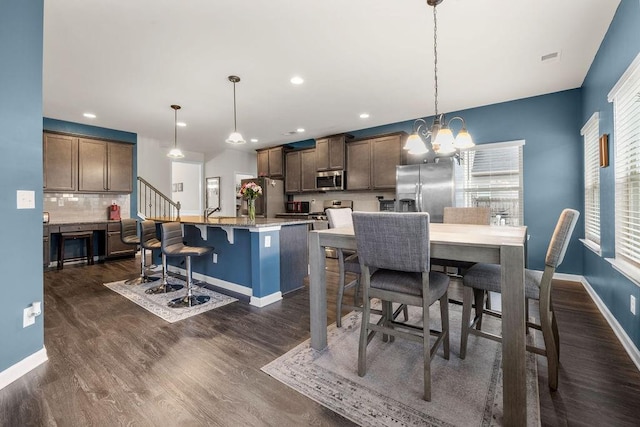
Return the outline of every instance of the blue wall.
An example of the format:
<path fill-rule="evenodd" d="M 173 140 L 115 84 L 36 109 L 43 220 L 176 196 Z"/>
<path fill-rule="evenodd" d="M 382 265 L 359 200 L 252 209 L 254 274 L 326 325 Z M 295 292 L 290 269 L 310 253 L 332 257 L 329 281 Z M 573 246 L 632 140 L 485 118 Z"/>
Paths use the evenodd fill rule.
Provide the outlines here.
<path fill-rule="evenodd" d="M 581 125 L 581 89 L 560 92 L 446 114 L 449 118 L 458 115 L 463 116 L 469 130 L 477 144 L 517 140 L 525 140 L 524 155 L 524 218 L 530 237 L 528 248 L 528 267 L 540 270 L 544 269 L 544 259 L 551 235 L 562 209 L 573 208 L 582 211 L 583 201 L 582 178 L 583 174 L 582 141 L 579 132 Z M 575 233 L 564 261 L 558 271 L 567 273 L 582 274 L 582 246 L 578 240 L 580 233 Z M 412 120 L 404 122 L 348 132 L 356 138 L 360 138 L 400 131 L 411 133 L 413 124 Z M 431 124 L 432 118 L 427 118 L 427 122 Z M 584 228 L 578 224 L 578 231 Z"/>
<path fill-rule="evenodd" d="M 614 257 L 615 247 L 615 215 L 614 210 L 615 182 L 613 162 L 615 142 L 615 135 L 613 131 L 613 105 L 607 101 L 607 95 L 640 51 L 640 2 L 636 0 L 622 0 L 616 14 L 586 77 L 582 88 L 583 96 L 581 123 L 584 124 L 595 111 L 600 113 L 599 131 L 610 135 L 610 152 L 611 166 L 600 169 L 601 231 L 601 240 L 602 258 L 588 249 L 583 249 L 584 263 L 584 276 L 638 348 L 640 345 L 640 323 L 637 316 L 633 316 L 630 311 L 630 295 L 634 295 L 640 302 L 640 288 L 616 271 L 604 258 Z"/>
<path fill-rule="evenodd" d="M 0 232 L 0 270 L 3 276 L 0 285 L 2 296 L 0 302 L 0 373 L 6 369 L 43 348 L 43 316 L 37 317 L 35 325 L 23 328 L 23 310 L 35 301 L 43 301 L 42 250 L 42 68 L 43 46 L 43 0 L 3 0 L 0 4 L 0 112 L 0 146 L 3 151 L 0 170 L 0 216 L 3 226 Z M 17 190 L 35 191 L 35 209 L 16 209 L 16 194 Z"/>
<path fill-rule="evenodd" d="M 50 131 L 62 132 L 76 135 L 110 140 L 115 141 L 131 143 L 137 145 L 137 134 L 118 130 L 88 125 L 48 118 L 43 118 L 43 130 Z M 131 217 L 136 217 L 137 210 L 137 148 L 133 149 L 133 181 L 132 186 L 133 190 L 131 194 L 130 203 L 130 207 Z"/>

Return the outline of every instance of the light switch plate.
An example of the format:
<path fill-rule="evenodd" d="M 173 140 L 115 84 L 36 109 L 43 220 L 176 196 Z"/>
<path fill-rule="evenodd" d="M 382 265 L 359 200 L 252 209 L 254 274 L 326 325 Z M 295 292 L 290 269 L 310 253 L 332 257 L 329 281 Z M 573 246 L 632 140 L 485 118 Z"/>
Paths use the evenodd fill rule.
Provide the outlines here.
<path fill-rule="evenodd" d="M 271 236 L 267 236 L 269 235 L 265 236 L 265 246 L 266 248 L 271 247 Z"/>
<path fill-rule="evenodd" d="M 17 209 L 35 209 L 35 192 L 28 190 L 17 190 Z"/>
<path fill-rule="evenodd" d="M 636 315 L 636 300 L 635 296 L 631 295 L 630 296 L 630 310 L 633 315 Z"/>

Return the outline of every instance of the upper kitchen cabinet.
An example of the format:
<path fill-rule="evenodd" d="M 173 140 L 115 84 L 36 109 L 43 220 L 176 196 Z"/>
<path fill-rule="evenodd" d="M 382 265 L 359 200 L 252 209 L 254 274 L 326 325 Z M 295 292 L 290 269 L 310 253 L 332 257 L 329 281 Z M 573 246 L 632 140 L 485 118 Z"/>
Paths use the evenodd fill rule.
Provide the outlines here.
<path fill-rule="evenodd" d="M 282 146 L 281 146 L 271 148 L 257 151 L 257 164 L 258 176 L 261 177 L 282 178 L 284 175 L 284 155 Z"/>
<path fill-rule="evenodd" d="M 43 189 L 46 191 L 76 191 L 78 183 L 78 139 L 71 136 L 43 133 Z"/>
<path fill-rule="evenodd" d="M 347 143 L 347 190 L 386 190 L 395 189 L 396 183 L 396 166 L 403 164 L 402 149 L 402 144 L 405 136 L 404 132 L 363 140 Z"/>
<path fill-rule="evenodd" d="M 133 184 L 133 144 L 122 143 L 63 135 L 44 133 L 43 142 L 44 165 L 43 172 L 44 191 L 116 192 L 121 193 L 131 193 Z"/>
<path fill-rule="evenodd" d="M 339 135 L 316 140 L 316 151 L 317 171 L 338 170 L 343 170 L 345 167 L 345 135 Z"/>
<path fill-rule="evenodd" d="M 304 150 L 287 152 L 285 156 L 286 161 L 285 188 L 285 193 L 296 193 L 310 191 L 316 191 L 315 181 L 316 173 L 316 149 L 308 149 Z"/>

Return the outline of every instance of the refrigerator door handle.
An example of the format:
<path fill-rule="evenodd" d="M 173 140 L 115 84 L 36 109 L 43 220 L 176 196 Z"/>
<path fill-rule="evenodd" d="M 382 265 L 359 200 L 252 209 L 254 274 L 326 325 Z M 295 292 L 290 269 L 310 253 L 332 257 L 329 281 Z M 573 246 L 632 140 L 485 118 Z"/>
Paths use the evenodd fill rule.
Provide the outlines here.
<path fill-rule="evenodd" d="M 420 183 L 416 183 L 415 198 L 416 205 L 416 209 L 419 213 L 422 209 L 421 204 L 421 185 Z"/>

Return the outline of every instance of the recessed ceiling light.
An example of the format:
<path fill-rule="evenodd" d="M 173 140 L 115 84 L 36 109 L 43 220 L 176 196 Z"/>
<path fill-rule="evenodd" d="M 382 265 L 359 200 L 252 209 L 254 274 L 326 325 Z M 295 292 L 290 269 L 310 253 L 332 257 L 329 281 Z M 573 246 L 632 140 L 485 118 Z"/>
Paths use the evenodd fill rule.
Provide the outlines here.
<path fill-rule="evenodd" d="M 299 128 L 295 130 L 299 133 L 301 133 L 305 132 L 305 129 L 304 128 Z"/>
<path fill-rule="evenodd" d="M 295 76 L 291 78 L 290 82 L 295 85 L 299 85 L 303 83 L 304 83 L 304 79 L 302 77 L 298 76 Z"/>
<path fill-rule="evenodd" d="M 252 138 L 251 137 L 250 142 L 255 143 L 259 142 L 258 141 L 258 139 L 256 138 Z"/>
<path fill-rule="evenodd" d="M 96 118 L 96 115 L 92 113 L 84 113 L 83 115 L 84 117 L 93 119 Z"/>
<path fill-rule="evenodd" d="M 369 118 L 371 116 L 367 113 L 361 113 L 359 117 L 363 119 Z"/>
<path fill-rule="evenodd" d="M 178 122 L 175 124 L 179 127 L 185 127 L 188 125 L 184 122 Z"/>

